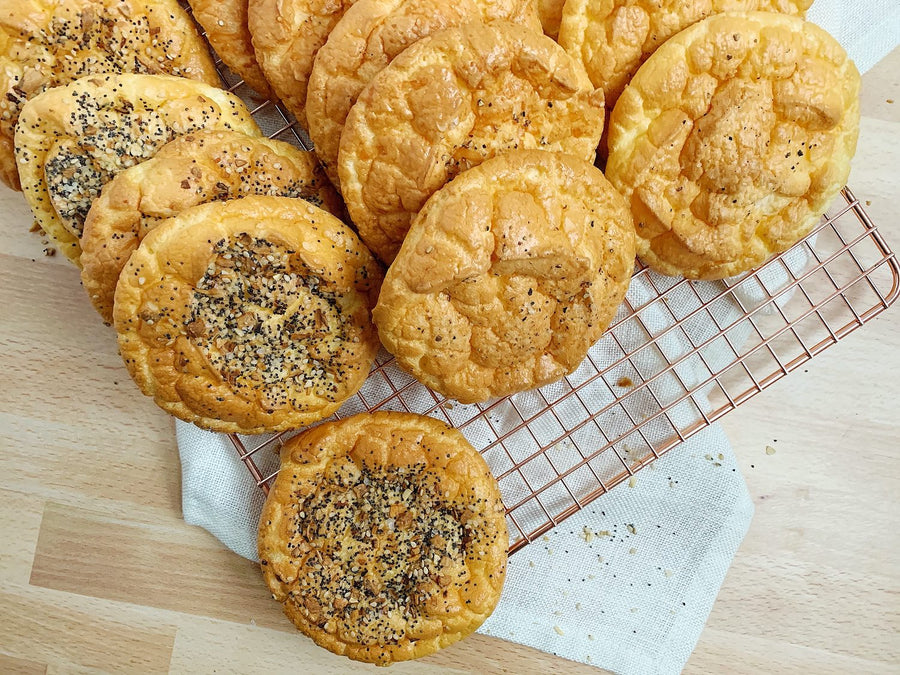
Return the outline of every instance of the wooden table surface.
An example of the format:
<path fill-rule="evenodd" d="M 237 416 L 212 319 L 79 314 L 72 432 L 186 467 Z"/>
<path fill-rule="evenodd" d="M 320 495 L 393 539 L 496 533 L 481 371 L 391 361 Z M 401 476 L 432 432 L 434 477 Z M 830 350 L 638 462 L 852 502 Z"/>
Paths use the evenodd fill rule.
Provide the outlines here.
<path fill-rule="evenodd" d="M 112 331 L 101 324 L 80 287 L 77 270 L 59 256 L 45 257 L 40 237 L 28 232 L 31 219 L 21 195 L 0 187 L 0 506 L 0 672 L 360 672 L 375 669 L 334 657 L 294 631 L 265 590 L 256 566 L 227 551 L 209 533 L 181 521 L 180 468 L 171 420 L 136 390 L 119 360 Z M 756 506 L 756 516 L 738 553 L 686 672 L 900 672 L 900 459 L 900 418 L 900 308 L 891 309 L 724 419 Z M 864 77 L 862 131 L 850 183 L 889 242 L 900 250 L 900 52 L 898 48 Z M 496 639 L 474 636 L 423 661 L 396 667 L 391 672 L 594 673 L 598 670 Z"/>

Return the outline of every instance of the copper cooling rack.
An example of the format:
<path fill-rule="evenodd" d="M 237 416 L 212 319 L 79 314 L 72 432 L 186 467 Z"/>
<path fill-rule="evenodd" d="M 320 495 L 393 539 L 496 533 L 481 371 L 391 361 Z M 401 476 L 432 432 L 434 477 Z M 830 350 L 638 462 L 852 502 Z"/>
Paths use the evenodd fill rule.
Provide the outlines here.
<path fill-rule="evenodd" d="M 886 310 L 900 296 L 900 264 L 850 189 L 845 188 L 839 201 L 804 241 L 745 276 L 728 282 L 693 282 L 662 277 L 640 266 L 635 271 L 629 295 L 612 325 L 573 374 L 545 387 L 482 404 L 465 406 L 443 398 L 398 368 L 389 354 L 381 352 L 360 392 L 343 405 L 334 419 L 364 411 L 401 410 L 433 416 L 457 427 L 484 456 L 497 477 L 506 506 L 512 552 L 518 550 L 679 444 Z M 282 107 L 270 101 L 260 102 L 238 79 L 222 68 L 220 72 L 229 89 L 246 99 L 265 134 L 310 149 L 309 139 Z M 257 485 L 266 493 L 278 470 L 278 450 L 290 432 L 268 437 L 229 436 Z"/>

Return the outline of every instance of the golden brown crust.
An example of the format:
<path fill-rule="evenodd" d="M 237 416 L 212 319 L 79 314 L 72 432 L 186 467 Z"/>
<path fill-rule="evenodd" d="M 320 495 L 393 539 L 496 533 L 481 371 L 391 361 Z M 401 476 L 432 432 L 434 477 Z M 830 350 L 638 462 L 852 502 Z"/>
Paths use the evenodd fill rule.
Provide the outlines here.
<path fill-rule="evenodd" d="M 273 90 L 304 128 L 308 128 L 305 110 L 306 95 L 309 78 L 317 51 L 324 45 L 330 32 L 347 9 L 353 4 L 355 0 L 249 0 L 249 14 L 248 21 L 257 60 Z"/>
<path fill-rule="evenodd" d="M 683 29 L 712 15 L 725 12 L 758 10 L 803 15 L 813 0 L 691 0 L 610 0 L 604 3 L 593 0 L 566 0 L 559 27 L 559 42 L 572 55 L 583 62 L 593 84 L 604 89 L 607 109 L 611 110 L 623 89 L 642 63 L 665 41 Z"/>
<path fill-rule="evenodd" d="M 175 75 L 203 81 L 217 87 L 220 80 L 206 46 L 190 19 L 175 0 L 16 0 L 2 3 L 0 10 L 0 179 L 13 189 L 20 189 L 14 151 L 15 128 L 23 103 L 49 88 L 64 85 L 89 74 L 128 72 Z"/>
<path fill-rule="evenodd" d="M 242 101 L 232 94 L 197 81 L 162 75 L 106 75 L 87 76 L 65 86 L 48 90 L 27 102 L 22 111 L 16 133 L 16 154 L 24 194 L 38 223 L 65 256 L 77 264 L 81 252 L 79 241 L 85 217 L 104 184 L 121 171 L 150 157 L 167 142 L 177 136 L 205 129 L 233 129 L 256 137 L 261 133 Z"/>
<path fill-rule="evenodd" d="M 309 82 L 306 104 L 309 134 L 328 174 L 337 187 L 339 183 L 337 166 L 340 138 L 349 111 L 366 85 L 400 53 L 413 43 L 442 29 L 475 21 L 509 20 L 537 31 L 541 29 L 533 0 L 454 0 L 358 0 L 344 15 L 331 32 L 326 43 L 317 54 Z"/>
<path fill-rule="evenodd" d="M 88 212 L 81 241 L 82 282 L 95 308 L 108 323 L 112 321 L 114 292 L 120 272 L 145 235 L 164 220 L 198 204 L 244 197 L 250 194 L 277 195 L 304 199 L 339 217 L 343 217 L 343 205 L 312 153 L 302 151 L 287 143 L 231 131 L 200 131 L 174 140 L 162 147 L 154 157 L 122 172 L 107 184 Z"/>
<path fill-rule="evenodd" d="M 711 279 L 732 276 L 752 268 L 806 235 L 844 184 L 856 146 L 859 122 L 859 74 L 838 43 L 821 29 L 798 18 L 773 13 L 752 12 L 716 15 L 673 37 L 642 66 L 620 98 L 611 116 L 607 176 L 630 203 L 638 233 L 638 254 L 647 264 L 665 274 Z"/>
<path fill-rule="evenodd" d="M 379 345 L 370 317 L 381 280 L 381 269 L 353 232 L 336 217 L 300 199 L 270 196 L 249 196 L 242 199 L 198 205 L 183 212 L 151 231 L 132 255 L 119 280 L 115 295 L 114 318 L 121 355 L 138 386 L 167 412 L 205 428 L 226 432 L 256 433 L 301 427 L 331 415 L 365 380 Z"/>
<path fill-rule="evenodd" d="M 430 195 L 459 173 L 495 155 L 517 148 L 567 152 L 592 162 L 603 126 L 602 92 L 593 90 L 582 67 L 546 36 L 502 20 L 488 24 L 472 24 L 444 30 L 409 47 L 371 81 L 350 112 L 341 140 L 339 156 L 340 183 L 351 217 L 367 245 L 385 261 L 393 260 L 412 219 Z"/>
<path fill-rule="evenodd" d="M 226 66 L 242 78 L 244 82 L 265 98 L 270 98 L 274 95 L 257 61 L 248 25 L 248 0 L 188 0 L 195 18 L 203 28 L 211 45 Z"/>
<path fill-rule="evenodd" d="M 490 614 L 498 602 L 505 575 L 508 535 L 498 486 L 485 462 L 458 431 L 433 418 L 398 412 L 375 412 L 321 425 L 289 440 L 282 449 L 281 468 L 264 507 L 259 525 L 259 554 L 266 583 L 293 623 L 320 646 L 353 659 L 384 665 L 427 655 L 472 633 Z"/>
<path fill-rule="evenodd" d="M 395 355 L 399 364 L 427 386 L 464 403 L 478 402 L 546 384 L 574 370 L 608 325 L 625 295 L 634 267 L 634 231 L 627 204 L 595 166 L 568 155 L 535 151 L 512 151 L 465 172 L 433 195 L 418 215 L 387 274 L 373 316 L 384 346 Z"/>

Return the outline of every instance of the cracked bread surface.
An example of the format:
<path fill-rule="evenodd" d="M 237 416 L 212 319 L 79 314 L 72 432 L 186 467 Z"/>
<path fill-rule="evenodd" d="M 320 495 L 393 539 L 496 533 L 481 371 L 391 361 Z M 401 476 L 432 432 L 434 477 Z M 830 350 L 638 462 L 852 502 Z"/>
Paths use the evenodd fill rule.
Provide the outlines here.
<path fill-rule="evenodd" d="M 449 3 L 444 0 L 359 0 L 348 10 L 331 32 L 326 43 L 317 54 L 310 79 L 306 105 L 310 136 L 330 178 L 339 188 L 338 155 L 341 135 L 349 111 L 366 85 L 400 53 L 415 42 L 440 30 L 474 21 L 510 20 L 540 32 L 540 25 L 533 0 L 459 0 Z"/>
<path fill-rule="evenodd" d="M 325 43 L 330 32 L 347 9 L 354 4 L 354 0 L 249 0 L 248 11 L 248 24 L 256 57 L 266 79 L 275 93 L 304 129 L 308 128 L 305 107 L 308 83 L 316 54 Z"/>
<path fill-rule="evenodd" d="M 610 120 L 607 176 L 628 200 L 634 217 L 639 257 L 650 266 L 663 274 L 699 279 L 717 279 L 740 274 L 788 248 L 809 233 L 846 181 L 859 130 L 859 73 L 835 39 L 818 27 L 799 18 L 772 13 L 750 12 L 716 15 L 677 34 L 644 63 L 617 102 Z"/>
<path fill-rule="evenodd" d="M 0 161 L 0 179 L 14 189 L 20 189 L 14 146 L 15 128 L 22 108 L 27 101 L 50 88 L 64 85 L 90 74 L 129 72 L 149 74 L 167 74 L 199 80 L 213 86 L 220 86 L 220 80 L 208 50 L 190 18 L 175 0 L 16 0 L 4 3 L 0 12 Z"/>
<path fill-rule="evenodd" d="M 301 199 L 273 196 L 249 196 L 241 199 L 197 205 L 166 221 L 148 233 L 123 270 L 116 288 L 114 317 L 120 352 L 137 386 L 167 412 L 204 428 L 225 432 L 256 433 L 298 428 L 327 417 L 362 386 L 380 344 L 369 316 L 382 278 L 381 268 L 352 231 L 336 217 Z"/>
<path fill-rule="evenodd" d="M 349 114 L 339 149 L 339 172 L 342 192 L 351 217 L 366 244 L 386 263 L 394 259 L 412 220 L 429 196 L 457 175 L 491 157 L 515 149 L 540 149 L 565 152 L 593 162 L 603 127 L 603 92 L 593 89 L 582 67 L 549 37 L 510 22 L 498 21 L 487 24 L 471 24 L 447 29 L 415 43 L 399 55 L 367 85 Z"/>
<path fill-rule="evenodd" d="M 547 384 L 573 371 L 609 325 L 623 299 L 634 268 L 634 229 L 626 202 L 593 165 L 572 156 L 532 150 L 508 152 L 465 172 L 433 195 L 417 217 L 385 279 L 373 317 L 383 344 L 397 359 L 398 364 L 432 389 L 464 403 L 479 402 Z"/>
<path fill-rule="evenodd" d="M 271 592 L 295 626 L 321 646 L 352 659 L 384 665 L 429 654 L 470 634 L 490 615 L 498 601 L 505 576 L 508 536 L 498 485 L 482 457 L 458 431 L 433 418 L 409 413 L 378 411 L 320 425 L 287 441 L 281 452 L 281 467 L 261 513 L 258 542 L 261 569 Z"/>
<path fill-rule="evenodd" d="M 120 173 L 107 184 L 88 212 L 81 241 L 82 282 L 95 308 L 107 322 L 111 322 L 115 289 L 119 276 L 130 256 L 147 233 L 165 220 L 195 205 L 259 194 L 301 198 L 339 217 L 343 217 L 343 205 L 312 153 L 302 151 L 287 143 L 232 131 L 198 131 L 175 139 L 164 146 L 151 158 Z"/>
<path fill-rule="evenodd" d="M 80 240 L 85 219 L 93 202 L 105 184 L 120 172 L 152 156 L 172 138 L 205 129 L 231 129 L 259 137 L 260 131 L 245 105 L 237 96 L 198 81 L 165 75 L 105 74 L 87 76 L 64 86 L 51 89 L 28 101 L 22 110 L 16 133 L 16 155 L 24 194 L 39 225 L 67 258 L 77 264 L 81 253 Z"/>
<path fill-rule="evenodd" d="M 248 0 L 188 0 L 194 17 L 203 28 L 211 45 L 226 66 L 265 99 L 273 98 L 273 92 L 257 61 L 248 24 Z"/>
<path fill-rule="evenodd" d="M 563 11 L 566 0 L 538 0 L 538 6 L 539 16 L 544 33 L 555 40 L 558 38 Z"/>
<path fill-rule="evenodd" d="M 569 0 L 562 11 L 558 42 L 574 57 L 582 61 L 593 84 L 604 89 L 607 109 L 611 110 L 622 91 L 639 67 L 658 47 L 675 34 L 693 24 L 715 14 L 732 11 L 768 11 L 802 16 L 813 0 L 695 0 L 687 3 L 681 0 Z"/>

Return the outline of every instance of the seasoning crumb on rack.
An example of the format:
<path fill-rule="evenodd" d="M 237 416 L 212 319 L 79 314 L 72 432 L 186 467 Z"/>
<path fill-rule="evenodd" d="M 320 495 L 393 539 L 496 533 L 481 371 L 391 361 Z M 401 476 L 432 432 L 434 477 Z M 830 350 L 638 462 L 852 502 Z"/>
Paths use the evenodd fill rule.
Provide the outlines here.
<path fill-rule="evenodd" d="M 637 480 L 636 476 L 631 476 L 628 481 L 628 487 L 631 488 L 635 487 Z"/>
<path fill-rule="evenodd" d="M 632 548 L 634 547 L 630 548 L 628 552 L 630 555 L 634 555 L 637 551 L 636 548 Z"/>
<path fill-rule="evenodd" d="M 773 455 L 777 452 L 773 446 L 767 445 L 765 449 L 766 454 L 769 455 Z"/>
<path fill-rule="evenodd" d="M 672 577 L 674 573 L 673 571 L 669 569 L 665 569 L 664 572 L 665 577 L 670 578 L 668 577 Z"/>
<path fill-rule="evenodd" d="M 628 530 L 632 535 L 636 535 L 636 529 L 634 525 L 632 524 L 627 524 L 626 526 Z"/>
<path fill-rule="evenodd" d="M 563 630 L 560 626 L 554 624 L 553 628 L 555 632 L 559 635 L 564 635 L 564 631 Z"/>

